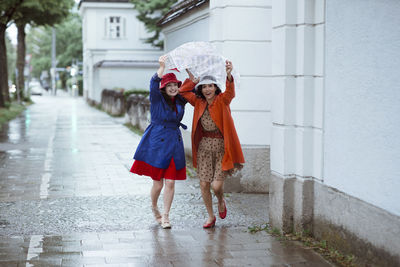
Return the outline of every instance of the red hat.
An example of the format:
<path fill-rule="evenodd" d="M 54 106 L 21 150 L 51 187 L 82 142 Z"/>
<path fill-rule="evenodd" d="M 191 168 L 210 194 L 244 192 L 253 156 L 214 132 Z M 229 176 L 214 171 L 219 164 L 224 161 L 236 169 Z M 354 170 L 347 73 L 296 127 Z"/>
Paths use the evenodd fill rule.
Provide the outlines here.
<path fill-rule="evenodd" d="M 162 76 L 160 89 L 164 88 L 168 83 L 173 83 L 171 82 L 178 83 L 178 87 L 180 87 L 182 83 L 181 81 L 177 80 L 177 79 L 174 73 L 168 73 Z"/>

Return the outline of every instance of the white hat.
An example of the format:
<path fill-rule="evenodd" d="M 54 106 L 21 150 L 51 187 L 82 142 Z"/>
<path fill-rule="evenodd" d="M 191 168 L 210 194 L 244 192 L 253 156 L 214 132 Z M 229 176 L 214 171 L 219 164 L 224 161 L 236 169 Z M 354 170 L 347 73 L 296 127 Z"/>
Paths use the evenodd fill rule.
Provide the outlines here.
<path fill-rule="evenodd" d="M 214 76 L 208 75 L 206 76 L 201 77 L 200 82 L 196 84 L 195 89 L 197 90 L 200 85 L 209 84 L 215 84 L 220 90 L 221 88 L 220 84 L 219 84 Z"/>

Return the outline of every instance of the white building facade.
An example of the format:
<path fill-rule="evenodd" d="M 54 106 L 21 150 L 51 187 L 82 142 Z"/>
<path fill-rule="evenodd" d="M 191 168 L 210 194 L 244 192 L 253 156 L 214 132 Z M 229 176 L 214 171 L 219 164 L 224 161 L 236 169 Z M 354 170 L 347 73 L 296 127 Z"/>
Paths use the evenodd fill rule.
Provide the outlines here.
<path fill-rule="evenodd" d="M 101 93 L 103 89 L 122 88 L 126 90 L 135 89 L 148 89 L 150 78 L 155 72 L 158 66 L 158 59 L 161 54 L 160 49 L 154 48 L 149 44 L 145 44 L 144 41 L 148 36 L 143 24 L 136 18 L 137 12 L 132 4 L 127 0 L 82 0 L 79 5 L 79 9 L 82 19 L 83 53 L 83 75 L 84 97 L 89 101 L 96 103 L 101 102 Z"/>
<path fill-rule="evenodd" d="M 231 105 L 232 112 L 240 139 L 244 149 L 247 168 L 238 180 L 245 192 L 255 188 L 270 192 L 269 214 L 271 225 L 287 232 L 309 230 L 318 238 L 324 239 L 345 251 L 362 257 L 370 264 L 378 266 L 400 266 L 400 140 L 397 136 L 400 131 L 400 87 L 400 48 L 400 33 L 396 30 L 400 24 L 400 2 L 395 0 L 340 1 L 310 0 L 194 0 L 178 2 L 173 11 L 161 21 L 167 52 L 188 41 L 209 41 L 215 44 L 221 53 L 232 60 L 242 77 L 241 85 Z M 188 108 L 186 123 L 190 124 L 192 114 Z"/>
<path fill-rule="evenodd" d="M 165 52 L 169 52 L 183 43 L 194 41 L 208 41 L 214 44 L 221 53 L 233 62 L 234 67 L 240 74 L 240 86 L 236 91 L 236 96 L 230 105 L 235 124 L 242 146 L 246 161 L 245 167 L 241 173 L 231 179 L 226 185 L 228 191 L 257 192 L 268 193 L 270 169 L 269 162 L 271 130 L 271 86 L 272 82 L 270 62 L 271 30 L 271 6 L 265 1 L 209 1 L 202 0 L 198 1 L 179 1 L 161 22 L 165 39 Z M 193 109 L 187 104 L 184 121 L 187 125 L 191 125 Z M 190 129 L 183 133 L 186 147 L 190 149 L 191 144 L 190 137 Z M 185 74 L 177 75 L 182 79 L 186 78 Z"/>

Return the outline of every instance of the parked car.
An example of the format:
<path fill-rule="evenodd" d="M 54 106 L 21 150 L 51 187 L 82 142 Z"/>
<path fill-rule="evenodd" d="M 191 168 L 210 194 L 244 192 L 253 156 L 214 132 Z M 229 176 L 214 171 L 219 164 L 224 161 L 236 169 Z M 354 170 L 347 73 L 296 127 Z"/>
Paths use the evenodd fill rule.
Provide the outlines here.
<path fill-rule="evenodd" d="M 43 89 L 39 81 L 33 80 L 29 83 L 29 87 L 31 95 L 42 95 L 43 93 Z"/>

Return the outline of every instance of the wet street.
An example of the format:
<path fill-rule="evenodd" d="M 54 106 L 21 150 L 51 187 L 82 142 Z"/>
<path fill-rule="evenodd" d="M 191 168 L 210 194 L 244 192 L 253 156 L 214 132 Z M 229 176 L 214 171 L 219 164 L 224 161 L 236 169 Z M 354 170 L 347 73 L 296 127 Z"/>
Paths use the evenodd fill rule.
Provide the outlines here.
<path fill-rule="evenodd" d="M 141 138 L 123 125 L 123 118 L 114 118 L 87 105 L 83 99 L 63 95 L 55 97 L 45 95 L 32 97 L 34 102 L 21 116 L 2 126 L 0 133 L 0 266 L 332 266 L 315 253 L 293 242 L 279 241 L 264 232 L 249 234 L 247 227 L 268 223 L 268 194 L 244 194 L 234 193 L 226 195 L 228 215 L 225 220 L 217 220 L 216 229 L 202 230 L 202 224 L 207 216 L 201 197 L 197 179 L 191 177 L 185 181 L 177 181 L 175 196 L 170 215 L 172 230 L 162 230 L 153 218 L 149 194 L 151 183 L 150 178 L 135 175 L 129 172 L 135 150 Z M 162 195 L 158 204 L 162 211 Z"/>

